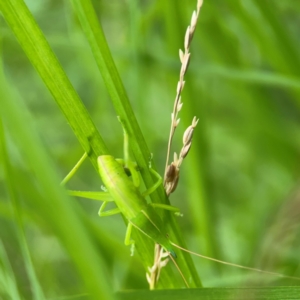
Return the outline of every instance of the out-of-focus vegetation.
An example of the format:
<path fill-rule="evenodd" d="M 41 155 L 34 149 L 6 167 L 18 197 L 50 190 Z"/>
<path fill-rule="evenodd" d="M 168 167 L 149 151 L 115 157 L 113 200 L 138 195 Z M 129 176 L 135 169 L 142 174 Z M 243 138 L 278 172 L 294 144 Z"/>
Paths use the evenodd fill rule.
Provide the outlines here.
<path fill-rule="evenodd" d="M 182 135 L 195 114 L 199 119 L 191 150 L 182 167 L 179 186 L 169 200 L 185 214 L 178 221 L 190 250 L 231 262 L 299 277 L 299 241 L 300 199 L 299 190 L 300 118 L 300 5 L 291 0 L 280 1 L 240 0 L 226 1 L 204 1 L 191 49 L 192 55 L 182 99 L 184 104 L 180 115 L 181 121 L 173 143 L 173 151 L 180 151 Z M 93 2 L 135 113 L 159 171 L 163 174 L 172 108 L 180 69 L 178 50 L 183 47 L 184 34 L 197 1 L 126 1 L 113 0 Z M 26 2 L 71 81 L 86 106 L 108 147 L 115 157 L 122 157 L 123 137 L 122 130 L 95 62 L 69 1 L 45 0 L 41 1 L 27 0 Z M 57 175 L 61 180 L 82 155 L 83 151 L 52 97 L 31 65 L 4 20 L 0 18 L 1 26 L 3 69 L 12 93 L 25 104 Z M 44 210 L 34 207 L 32 199 L 46 195 L 32 173 L 32 169 L 22 158 L 22 148 L 12 139 L 8 138 L 9 159 L 14 171 L 13 179 L 20 187 L 18 192 L 22 202 L 21 208 L 27 241 L 38 280 L 46 296 L 53 298 L 69 294 L 76 295 L 84 293 L 80 276 L 43 215 Z M 147 288 L 144 270 L 137 255 L 130 258 L 130 249 L 123 245 L 125 230 L 124 222 L 120 217 L 98 218 L 99 202 L 74 199 L 80 206 L 80 217 L 109 270 L 108 279 L 114 290 Z M 2 169 L 1 168 L 0 236 L 5 252 L 1 250 L 1 260 L 10 262 L 12 270 L 2 268 L 13 275 L 21 294 L 27 299 L 31 294 L 28 276 L 17 238 L 16 229 Z M 193 258 L 204 286 L 225 286 L 296 285 L 297 281 L 258 274 Z M 99 190 L 102 182 L 87 160 L 71 181 L 69 188 L 85 190 Z"/>

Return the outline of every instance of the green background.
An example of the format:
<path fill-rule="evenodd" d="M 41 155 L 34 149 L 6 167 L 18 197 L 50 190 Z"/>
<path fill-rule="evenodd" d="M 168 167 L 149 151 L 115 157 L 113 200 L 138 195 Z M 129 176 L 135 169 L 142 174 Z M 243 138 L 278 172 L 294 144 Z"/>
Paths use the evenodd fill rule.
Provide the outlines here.
<path fill-rule="evenodd" d="M 184 216 L 178 220 L 189 250 L 235 263 L 300 277 L 298 265 L 300 204 L 298 183 L 300 139 L 299 120 L 300 79 L 300 5 L 291 0 L 279 1 L 222 1 L 204 1 L 191 49 L 191 60 L 182 97 L 183 108 L 180 114 L 181 121 L 174 139 L 172 151 L 180 152 L 182 135 L 195 115 L 199 118 L 190 153 L 182 165 L 178 189 L 170 198 L 171 203 L 180 208 Z M 93 2 L 113 56 L 138 121 L 159 172 L 163 174 L 172 108 L 180 69 L 178 50 L 183 48 L 184 34 L 197 1 L 127 1 L 112 0 Z M 116 157 L 123 157 L 123 134 L 95 61 L 69 1 L 44 1 L 25 1 L 72 83 L 91 115 L 110 152 Z M 22 100 L 31 114 L 31 118 L 58 178 L 62 179 L 82 155 L 83 151 L 61 112 L 4 21 L 1 17 L 2 52 L 4 73 L 14 95 Z M 18 183 L 27 240 L 39 282 L 47 297 L 55 298 L 67 294 L 77 295 L 85 292 L 81 284 L 81 278 L 51 227 L 44 219 L 43 214 L 26 199 L 46 196 L 32 175 L 32 171 L 22 158 L 22 149 L 8 138 L 9 157 Z M 145 273 L 138 256 L 130 257 L 130 249 L 123 244 L 125 228 L 122 217 L 98 218 L 99 203 L 81 199 L 74 199 L 80 206 L 79 219 L 88 220 L 87 230 L 94 241 L 96 251 L 102 254 L 109 273 L 109 281 L 113 290 L 147 288 Z M 204 287 L 235 287 L 269 285 L 296 285 L 297 281 L 283 279 L 224 266 L 195 257 L 193 259 Z M 16 234 L 2 171 L 0 181 L 0 236 L 12 267 L 20 291 L 26 299 L 31 293 Z M 88 160 L 67 186 L 72 189 L 99 190 L 102 182 Z"/>

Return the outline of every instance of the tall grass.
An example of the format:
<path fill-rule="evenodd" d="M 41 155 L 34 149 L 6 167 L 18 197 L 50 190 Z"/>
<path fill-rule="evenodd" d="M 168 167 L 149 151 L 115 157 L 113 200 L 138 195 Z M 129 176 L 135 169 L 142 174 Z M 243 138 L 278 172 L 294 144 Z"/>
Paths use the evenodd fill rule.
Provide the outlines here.
<path fill-rule="evenodd" d="M 138 253 L 152 265 L 153 244 L 142 240 L 136 256 L 130 258 L 130 250 L 123 245 L 125 230 L 123 219 L 116 217 L 102 219 L 97 217 L 98 204 L 87 200 L 68 199 L 59 186 L 60 181 L 85 151 L 90 153 L 91 165 L 87 160 L 70 183 L 70 187 L 83 190 L 99 190 L 101 182 L 94 169 L 97 155 L 107 152 L 122 158 L 122 130 L 115 115 L 127 115 L 131 108 L 121 106 L 129 99 L 138 123 L 130 112 L 126 120 L 131 124 L 134 143 L 133 151 L 147 186 L 153 180 L 147 170 L 148 158 L 152 152 L 157 169 L 163 174 L 171 110 L 180 67 L 178 53 L 196 1 L 171 1 L 143 2 L 99 1 L 94 3 L 98 19 L 87 1 L 44 2 L 26 1 L 30 12 L 20 9 L 16 15 L 9 13 L 24 5 L 18 0 L 0 0 L 0 7 L 4 17 L 1 22 L 3 69 L 5 75 L 1 80 L 1 118 L 4 124 L 5 140 L 12 175 L 7 179 L 1 167 L 0 237 L 5 249 L 1 250 L 2 273 L 10 284 L 10 291 L 22 299 L 31 299 L 33 284 L 26 271 L 26 260 L 22 253 L 7 190 L 8 182 L 17 192 L 26 238 L 36 276 L 46 298 L 58 298 L 65 295 L 82 295 L 88 291 L 96 300 L 104 293 L 110 298 L 112 291 L 146 288 L 145 270 Z M 181 113 L 181 125 L 173 142 L 179 149 L 183 132 L 195 114 L 199 119 L 190 153 L 182 167 L 178 189 L 170 198 L 172 204 L 179 206 L 184 215 L 178 222 L 188 249 L 231 262 L 300 277 L 297 258 L 299 227 L 298 199 L 299 113 L 299 16 L 300 8 L 291 1 L 235 1 L 205 1 L 191 50 L 192 56 L 183 97 L 184 106 Z M 254 274 L 194 258 L 194 263 L 204 286 L 225 287 L 298 285 L 295 281 Z M 49 52 L 39 52 L 38 43 L 44 43 L 42 34 L 35 41 L 33 31 L 22 32 L 22 23 L 12 24 L 12 20 L 28 21 L 32 13 L 59 62 Z M 162 272 L 159 288 L 182 287 L 183 283 L 170 263 Z M 110 49 L 103 52 L 99 19 Z M 110 100 L 122 99 L 116 114 Z M 117 74 L 113 65 L 104 66 L 111 54 L 117 69 Z M 52 97 L 69 113 L 62 114 Z M 162 197 L 162 189 L 152 200 L 157 201 Z M 182 267 L 189 273 L 189 263 L 184 263 Z M 38 69 L 39 77 L 30 63 Z"/>

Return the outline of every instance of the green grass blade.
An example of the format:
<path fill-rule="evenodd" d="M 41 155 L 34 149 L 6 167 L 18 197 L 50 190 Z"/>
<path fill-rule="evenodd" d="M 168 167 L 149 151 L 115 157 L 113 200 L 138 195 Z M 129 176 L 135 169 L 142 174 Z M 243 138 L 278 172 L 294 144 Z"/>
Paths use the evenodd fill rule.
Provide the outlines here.
<path fill-rule="evenodd" d="M 216 66 L 211 66 L 203 68 L 199 73 L 203 76 L 210 78 L 218 76 L 218 77 L 251 84 L 252 83 L 263 86 L 270 86 L 300 90 L 300 82 L 299 78 L 285 75 L 262 71 L 252 70 L 247 71 L 230 68 L 226 67 Z"/>
<path fill-rule="evenodd" d="M 16 191 L 17 189 L 14 185 L 15 181 L 13 179 L 12 167 L 11 167 L 9 159 L 6 144 L 6 140 L 3 125 L 0 118 L 0 152 L 2 159 L 4 163 L 4 167 L 5 179 L 7 184 L 7 188 L 14 214 L 14 218 L 17 225 L 18 237 L 23 258 L 30 281 L 32 287 L 33 299 L 40 300 L 46 299 L 44 295 L 43 291 L 38 281 L 30 253 L 28 247 L 25 234 L 21 211 L 20 209 L 19 200 Z"/>
<path fill-rule="evenodd" d="M 46 196 L 38 199 L 25 198 L 37 211 L 37 212 L 53 230 L 59 238 L 61 242 L 74 262 L 88 293 L 92 299 L 113 299 L 107 273 L 105 264 L 95 249 L 87 230 L 83 227 L 82 222 L 77 216 L 76 212 L 78 208 L 75 202 L 68 198 L 65 192 L 59 185 L 59 179 L 50 162 L 45 150 L 42 146 L 39 138 L 36 133 L 32 123 L 32 117 L 28 115 L 27 111 L 20 99 L 16 96 L 12 99 L 9 95 L 2 75 L 1 86 L 1 117 L 6 128 L 11 132 L 14 142 L 21 152 L 23 164 L 28 164 L 29 169 L 33 173 L 38 183 L 37 185 L 42 192 Z"/>
<path fill-rule="evenodd" d="M 60 66 L 56 58 L 23 1 L 19 0 L 0 1 L 0 7 L 7 22 L 13 30 L 20 44 L 28 57 L 37 70 L 63 112 L 82 146 L 86 152 L 88 152 L 94 166 L 96 167 L 96 157 L 108 152 L 87 112 Z M 132 146 L 135 157 L 141 169 L 142 174 L 147 186 L 151 186 L 154 183 L 152 177 L 148 170 L 148 165 L 150 154 L 132 111 L 128 99 L 113 62 L 103 34 L 90 1 L 73 1 L 78 12 L 87 36 L 89 40 L 100 69 L 102 73 L 116 109 L 126 126 L 129 134 L 133 141 Z M 200 284 L 197 273 L 188 254 L 180 254 L 178 262 L 180 267 L 186 278 L 192 278 L 191 286 L 199 286 Z M 141 254 L 146 268 L 152 265 L 153 253 L 153 244 L 143 237 L 139 237 L 139 241 Z M 175 221 L 170 215 L 170 225 L 168 230 L 173 241 L 183 246 L 184 244 Z M 162 186 L 157 193 L 152 196 L 154 202 L 167 201 Z M 174 279 L 171 271 L 163 273 L 168 274 L 166 280 L 169 287 L 174 286 Z M 161 281 L 165 280 L 162 274 Z"/>
<path fill-rule="evenodd" d="M 147 187 L 151 187 L 154 183 L 148 167 L 150 155 L 149 151 L 132 110 L 125 90 L 113 60 L 102 29 L 99 24 L 96 14 L 90 0 L 71 0 L 72 3 L 81 23 L 84 32 L 88 40 L 99 69 L 101 73 L 114 106 L 116 112 L 121 118 L 132 141 L 131 146 L 136 160 L 140 168 L 144 180 Z M 191 278 L 190 283 L 192 287 L 202 286 L 189 254 L 179 252 L 179 258 L 178 263 L 181 270 L 186 278 Z M 171 239 L 184 247 L 185 245 L 180 233 L 176 220 L 171 214 L 165 212 L 165 216 L 169 221 L 169 231 Z M 158 189 L 158 193 L 153 193 L 151 196 L 152 201 L 156 203 L 169 203 L 162 186 Z M 149 257 L 151 259 L 153 250 L 146 245 L 146 248 L 141 248 L 143 253 L 142 256 L 147 253 L 147 257 L 142 257 L 145 262 L 145 266 L 149 267 Z M 161 282 L 166 274 L 169 283 L 168 287 L 172 287 L 172 275 L 168 276 L 165 271 L 161 275 Z"/>
<path fill-rule="evenodd" d="M 14 32 L 14 33 L 26 54 L 38 72 L 57 102 L 75 133 L 85 151 L 88 152 L 94 166 L 96 169 L 96 157 L 107 152 L 107 150 L 87 112 L 60 66 L 43 35 L 23 1 L 19 0 L 13 0 L 9 1 L 0 1 L 0 7 L 7 22 Z M 146 268 L 152 265 L 153 261 L 153 246 L 152 242 L 140 236 L 137 249 L 142 255 L 143 261 L 147 262 L 145 266 Z M 170 268 L 167 286 L 173 286 L 175 281 Z M 148 158 L 144 158 L 144 165 L 147 165 Z"/>
<path fill-rule="evenodd" d="M 116 295 L 122 300 L 137 299 L 150 300 L 154 299 L 159 300 L 182 300 L 180 299 L 191 300 L 199 299 L 206 300 L 238 300 L 242 299 L 253 300 L 286 300 L 299 299 L 300 287 L 295 286 L 291 287 L 278 287 L 256 288 L 208 288 L 184 290 L 178 290 L 146 291 L 135 291 L 121 292 Z"/>
<path fill-rule="evenodd" d="M 141 171 L 147 185 L 153 185 L 153 180 L 148 169 L 149 159 L 151 155 L 133 112 L 126 92 L 112 57 L 102 29 L 99 24 L 97 16 L 90 0 L 71 0 L 72 3 L 81 23 L 83 30 L 91 48 L 93 54 L 106 86 L 117 114 L 122 120 L 132 141 L 131 146 L 138 164 L 141 168 Z"/>
<path fill-rule="evenodd" d="M 37 71 L 67 119 L 69 124 L 77 137 L 85 152 L 89 154 L 95 168 L 97 166 L 96 159 L 99 155 L 107 153 L 107 150 L 90 116 L 70 82 L 44 36 L 24 2 L 21 0 L 0 0 L 0 8 L 6 21 L 14 33 L 17 39 L 30 61 Z"/>
<path fill-rule="evenodd" d="M 3 299 L 9 299 L 20 300 L 22 299 L 19 293 L 15 277 L 13 273 L 13 271 L 3 245 L 2 241 L 0 241 L 0 298 Z"/>

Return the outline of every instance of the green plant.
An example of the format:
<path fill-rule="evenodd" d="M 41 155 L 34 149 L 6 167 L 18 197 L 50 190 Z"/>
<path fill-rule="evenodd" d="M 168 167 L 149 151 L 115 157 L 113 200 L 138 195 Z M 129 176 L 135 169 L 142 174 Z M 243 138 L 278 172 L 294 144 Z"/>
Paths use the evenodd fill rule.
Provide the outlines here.
<path fill-rule="evenodd" d="M 166 132 L 169 104 L 163 100 L 173 97 L 179 66 L 173 55 L 181 45 L 184 32 L 192 7 L 182 2 L 164 1 L 143 6 L 131 0 L 124 15 L 122 3 L 117 3 L 115 9 L 110 9 L 108 2 L 99 2 L 96 6 L 104 25 L 123 81 L 114 70 L 108 49 L 103 50 L 104 41 L 97 19 L 89 1 L 72 1 L 77 16 L 72 16 L 70 7 L 52 2 L 46 11 L 36 2 L 28 1 L 47 37 L 84 101 L 83 105 L 49 48 L 22 1 L 12 0 L 0 0 L 0 9 L 26 53 L 64 113 L 81 146 L 73 139 L 64 118 L 57 110 L 12 38 L 11 29 L 1 25 L 5 75 L 11 85 L 8 92 L 3 75 L 1 81 L 1 116 L 6 134 L 5 143 L 10 161 L 6 168 L 12 170 L 5 184 L 16 190 L 20 201 L 27 239 L 37 277 L 47 298 L 65 295 L 78 295 L 87 289 L 96 298 L 105 293 L 110 297 L 113 289 L 147 287 L 142 266 L 137 257 L 131 259 L 123 246 L 124 225 L 114 219 L 101 224 L 95 213 L 98 208 L 92 204 L 71 202 L 57 184 L 82 153 L 82 148 L 89 153 L 95 168 L 97 156 L 114 148 L 114 157 L 121 157 L 122 132 L 115 116 L 129 114 L 126 118 L 135 141 L 133 151 L 147 186 L 152 186 L 153 180 L 147 166 L 150 153 L 130 111 L 122 84 L 124 80 L 150 146 L 158 166 L 163 166 Z M 293 187 L 297 191 L 299 72 L 298 31 L 297 7 L 290 1 L 279 3 L 273 1 L 271 11 L 268 4 L 258 1 L 205 2 L 199 34 L 194 44 L 193 58 L 183 96 L 187 99 L 181 117 L 186 128 L 195 113 L 199 120 L 192 150 L 181 173 L 181 182 L 171 201 L 183 210 L 185 217 L 179 221 L 188 243 L 188 248 L 217 258 L 270 270 L 276 267 L 280 273 L 297 275 L 297 238 L 298 233 L 297 196 L 287 194 Z M 14 263 L 21 250 L 14 240 L 15 232 L 7 194 L 1 192 L 1 238 L 15 273 L 15 280 L 6 263 L 3 268 L 15 284 L 11 291 L 16 291 L 18 285 L 23 298 L 30 298 L 26 280 L 16 275 L 26 273 Z M 250 274 L 195 259 L 195 263 L 205 286 L 243 286 Z M 85 163 L 83 169 L 72 183 L 74 187 L 99 189 L 99 177 Z M 82 24 L 99 67 L 104 69 L 105 80 L 111 99 L 118 102 L 117 113 L 112 112 L 104 86 L 77 25 L 78 21 Z M 169 263 L 161 277 L 159 288 L 183 285 Z M 283 293 L 298 293 L 297 288 L 273 288 L 271 297 L 283 299 Z M 140 243 L 150 259 L 154 246 Z M 283 279 L 271 283 L 278 285 L 292 285 L 296 282 Z M 162 188 L 151 200 L 158 201 L 164 198 Z M 117 278 L 121 283 L 114 286 L 108 278 Z M 95 128 L 94 123 L 99 127 L 106 146 Z M 248 281 L 249 285 L 261 285 L 260 281 Z M 161 297 L 173 297 L 168 292 L 164 290 Z M 126 30 L 130 38 L 128 43 L 123 35 Z M 112 228 L 110 234 L 103 230 L 104 226 Z M 53 249 L 46 261 L 48 247 Z M 220 298 L 226 294 L 215 289 Z M 155 118 L 163 110 L 164 118 Z M 57 245 L 57 239 L 63 243 L 63 248 Z M 275 278 L 263 276 L 267 282 Z M 29 106 L 31 113 L 29 118 L 26 112 Z M 140 268 L 128 267 L 128 263 L 134 265 Z M 35 134 L 37 128 L 42 139 Z M 111 26 L 119 26 L 117 31 Z M 114 11 L 117 17 L 110 15 Z"/>

